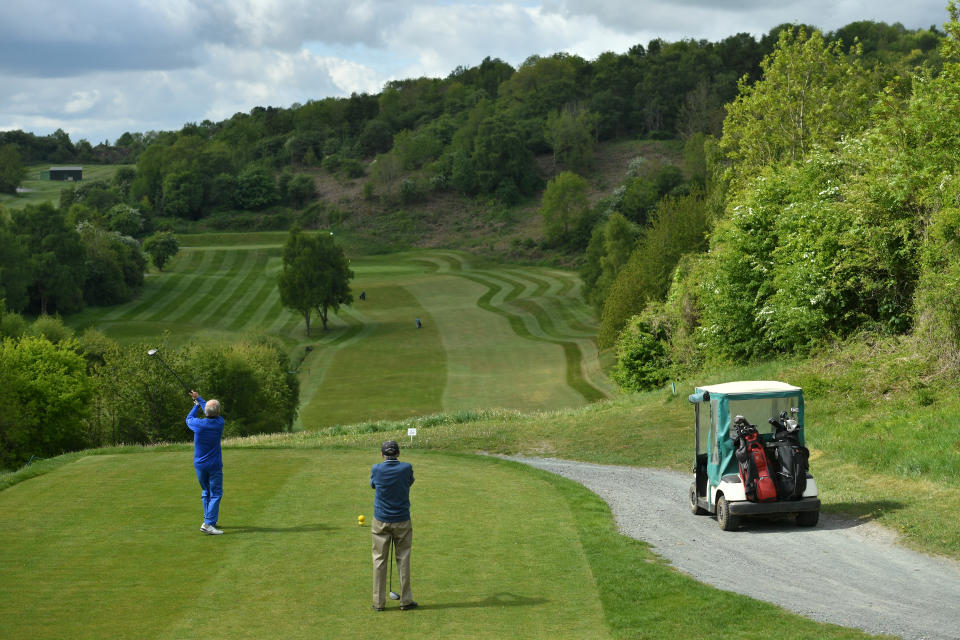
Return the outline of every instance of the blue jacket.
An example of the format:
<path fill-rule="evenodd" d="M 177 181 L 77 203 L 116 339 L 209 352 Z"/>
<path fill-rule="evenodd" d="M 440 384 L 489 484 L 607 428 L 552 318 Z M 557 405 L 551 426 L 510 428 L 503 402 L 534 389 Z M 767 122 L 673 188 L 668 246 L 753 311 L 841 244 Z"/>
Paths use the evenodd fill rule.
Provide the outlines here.
<path fill-rule="evenodd" d="M 214 418 L 206 418 L 203 413 L 205 402 L 202 397 L 198 397 L 196 405 L 192 408 L 186 419 L 186 424 L 194 433 L 195 455 L 194 462 L 195 468 L 208 471 L 222 469 L 221 441 L 225 422 L 221 415 Z"/>
<path fill-rule="evenodd" d="M 371 471 L 370 486 L 375 489 L 374 512 L 374 517 L 381 522 L 402 522 L 410 520 L 410 511 L 409 490 L 414 481 L 413 469 L 411 464 L 396 460 L 388 459 L 383 462 L 373 465 Z"/>

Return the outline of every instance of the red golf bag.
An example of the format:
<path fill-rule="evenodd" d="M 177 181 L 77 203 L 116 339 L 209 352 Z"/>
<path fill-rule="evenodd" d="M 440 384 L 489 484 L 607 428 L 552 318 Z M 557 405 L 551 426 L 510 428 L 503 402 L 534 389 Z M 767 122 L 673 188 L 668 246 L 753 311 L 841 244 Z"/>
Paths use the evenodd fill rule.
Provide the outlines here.
<path fill-rule="evenodd" d="M 731 436 L 734 440 L 735 452 L 738 462 L 739 475 L 744 487 L 747 500 L 755 502 L 769 502 L 777 500 L 777 491 L 770 469 L 770 465 L 757 429 L 742 416 L 736 416 Z"/>

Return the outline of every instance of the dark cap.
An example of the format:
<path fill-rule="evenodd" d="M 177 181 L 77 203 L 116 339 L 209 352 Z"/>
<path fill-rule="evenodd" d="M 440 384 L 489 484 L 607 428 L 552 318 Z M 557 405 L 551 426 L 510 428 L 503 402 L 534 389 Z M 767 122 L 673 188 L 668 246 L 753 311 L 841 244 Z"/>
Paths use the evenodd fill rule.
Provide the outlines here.
<path fill-rule="evenodd" d="M 392 440 L 389 440 L 382 443 L 381 448 L 381 453 L 386 456 L 397 456 L 399 453 L 399 446 L 397 442 Z"/>

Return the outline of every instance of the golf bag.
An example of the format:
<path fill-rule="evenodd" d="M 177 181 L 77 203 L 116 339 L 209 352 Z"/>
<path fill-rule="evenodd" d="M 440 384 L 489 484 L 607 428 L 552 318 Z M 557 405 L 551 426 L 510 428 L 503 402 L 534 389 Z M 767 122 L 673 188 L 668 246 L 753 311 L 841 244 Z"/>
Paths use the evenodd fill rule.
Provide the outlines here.
<path fill-rule="evenodd" d="M 779 421 L 771 418 L 769 422 L 775 427 L 774 440 L 768 446 L 775 465 L 774 477 L 778 493 L 781 499 L 790 500 L 796 500 L 801 499 L 806 488 L 806 478 L 809 467 L 809 450 L 800 444 L 795 421 L 786 419 L 786 415 L 782 414 Z"/>
<path fill-rule="evenodd" d="M 745 490 L 746 498 L 753 502 L 770 502 L 777 500 L 777 490 L 771 475 L 769 462 L 762 442 L 755 425 L 750 424 L 743 416 L 736 416 L 731 435 L 735 445 L 735 454 L 737 458 L 740 478 Z"/>

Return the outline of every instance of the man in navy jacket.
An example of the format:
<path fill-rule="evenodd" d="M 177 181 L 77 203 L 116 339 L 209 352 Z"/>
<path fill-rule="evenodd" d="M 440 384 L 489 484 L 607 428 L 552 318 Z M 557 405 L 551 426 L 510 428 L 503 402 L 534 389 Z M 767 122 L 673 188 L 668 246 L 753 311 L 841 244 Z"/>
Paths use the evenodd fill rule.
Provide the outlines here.
<path fill-rule="evenodd" d="M 224 532 L 217 527 L 219 507 L 223 491 L 223 484 L 221 441 L 225 422 L 220 413 L 221 408 L 218 400 L 205 401 L 196 391 L 189 391 L 195 405 L 186 418 L 186 425 L 193 431 L 195 448 L 194 464 L 198 480 L 202 490 L 201 494 L 204 513 L 204 521 L 200 529 L 204 533 L 210 535 L 220 535 Z M 198 415 L 202 406 L 203 416 Z"/>
<path fill-rule="evenodd" d="M 373 465 L 371 470 L 370 485 L 375 491 L 374 516 L 371 528 L 374 576 L 373 583 L 373 608 L 381 612 L 385 606 L 387 568 L 390 544 L 394 544 L 395 554 L 401 587 L 400 608 L 406 610 L 416 608 L 417 604 L 412 598 L 410 579 L 410 558 L 412 546 L 412 526 L 410 518 L 409 490 L 414 481 L 412 464 L 398 461 L 399 444 L 389 439 L 380 446 L 383 462 Z"/>

